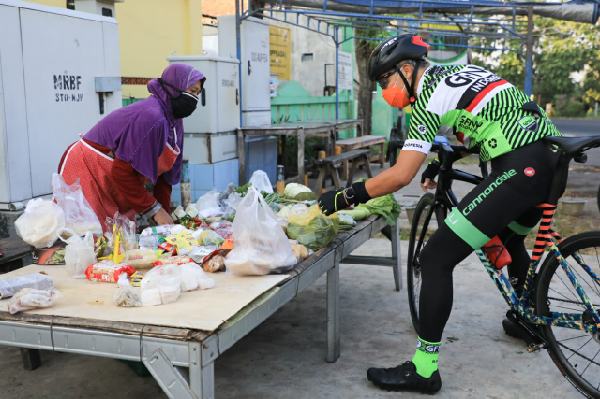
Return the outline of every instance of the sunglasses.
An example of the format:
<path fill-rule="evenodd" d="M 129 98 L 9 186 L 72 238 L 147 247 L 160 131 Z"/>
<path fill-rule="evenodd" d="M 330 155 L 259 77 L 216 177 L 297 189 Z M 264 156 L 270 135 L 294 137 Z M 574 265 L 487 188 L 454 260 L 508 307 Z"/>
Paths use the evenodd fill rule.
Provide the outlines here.
<path fill-rule="evenodd" d="M 389 83 L 390 78 L 396 73 L 400 73 L 400 71 L 396 68 L 382 75 L 377 79 L 377 83 L 379 84 L 382 89 L 385 89 Z"/>

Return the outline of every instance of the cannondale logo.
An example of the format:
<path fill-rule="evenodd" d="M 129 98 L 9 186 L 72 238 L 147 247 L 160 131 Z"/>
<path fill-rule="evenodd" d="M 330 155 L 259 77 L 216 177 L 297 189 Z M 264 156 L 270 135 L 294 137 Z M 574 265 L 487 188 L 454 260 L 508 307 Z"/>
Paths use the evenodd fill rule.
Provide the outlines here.
<path fill-rule="evenodd" d="M 424 125 L 418 125 L 417 129 L 420 134 L 425 134 L 427 131 L 427 127 Z"/>

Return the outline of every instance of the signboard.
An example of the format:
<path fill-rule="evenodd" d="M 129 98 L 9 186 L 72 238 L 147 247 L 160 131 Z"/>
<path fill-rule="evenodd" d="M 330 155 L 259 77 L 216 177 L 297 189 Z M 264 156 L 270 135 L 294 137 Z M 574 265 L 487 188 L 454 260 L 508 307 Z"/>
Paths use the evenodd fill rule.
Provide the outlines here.
<path fill-rule="evenodd" d="M 352 54 L 347 52 L 339 51 L 338 68 L 338 84 L 340 90 L 352 90 L 353 86 L 353 69 Z"/>
<path fill-rule="evenodd" d="M 270 69 L 271 75 L 275 76 L 280 80 L 291 80 L 291 54 L 292 50 L 291 35 L 291 30 L 288 28 L 270 25 L 269 27 L 270 45 Z"/>

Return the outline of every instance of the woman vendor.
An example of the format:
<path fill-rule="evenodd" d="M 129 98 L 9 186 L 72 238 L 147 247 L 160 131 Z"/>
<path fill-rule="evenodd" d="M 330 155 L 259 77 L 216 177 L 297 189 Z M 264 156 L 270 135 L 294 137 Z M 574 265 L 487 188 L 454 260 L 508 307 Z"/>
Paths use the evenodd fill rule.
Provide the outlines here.
<path fill-rule="evenodd" d="M 114 111 L 101 120 L 77 142 L 71 145 L 63 155 L 59 165 L 59 172 L 69 185 L 79 179 L 85 197 L 95 212 L 105 230 L 107 217 L 113 217 L 117 211 L 133 220 L 136 213 L 153 219 L 158 224 L 169 224 L 173 222 L 170 213 L 170 201 L 172 185 L 179 183 L 182 169 L 183 137 L 183 119 L 195 111 L 205 78 L 201 72 L 186 64 L 172 64 L 163 71 L 161 78 L 151 80 L 147 86 L 151 96 L 143 100 Z"/>

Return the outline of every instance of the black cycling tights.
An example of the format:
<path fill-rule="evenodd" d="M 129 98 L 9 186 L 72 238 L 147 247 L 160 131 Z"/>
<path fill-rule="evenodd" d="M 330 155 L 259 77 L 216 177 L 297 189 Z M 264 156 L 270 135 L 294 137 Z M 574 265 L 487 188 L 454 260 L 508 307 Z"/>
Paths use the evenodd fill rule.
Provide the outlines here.
<path fill-rule="evenodd" d="M 522 284 L 527 272 L 530 260 L 524 245 L 524 235 L 515 233 L 515 228 L 506 227 L 516 221 L 518 226 L 532 228 L 536 225 L 541 216 L 541 211 L 535 206 L 546 201 L 558 156 L 540 142 L 536 142 L 492 160 L 492 171 L 490 176 L 472 190 L 459 204 L 460 218 L 447 219 L 427 243 L 420 256 L 422 268 L 422 280 L 419 315 L 420 323 L 419 336 L 430 342 L 440 342 L 443 330 L 451 312 L 453 297 L 453 282 L 452 275 L 454 267 L 473 251 L 474 242 L 486 236 L 491 238 L 499 234 L 514 260 L 509 267 L 510 278 L 515 278 Z M 462 229 L 450 228 L 448 223 L 455 225 L 457 219 L 458 223 L 469 225 Z M 461 236 L 470 238 L 464 239 L 457 235 L 456 231 L 466 231 Z"/>

